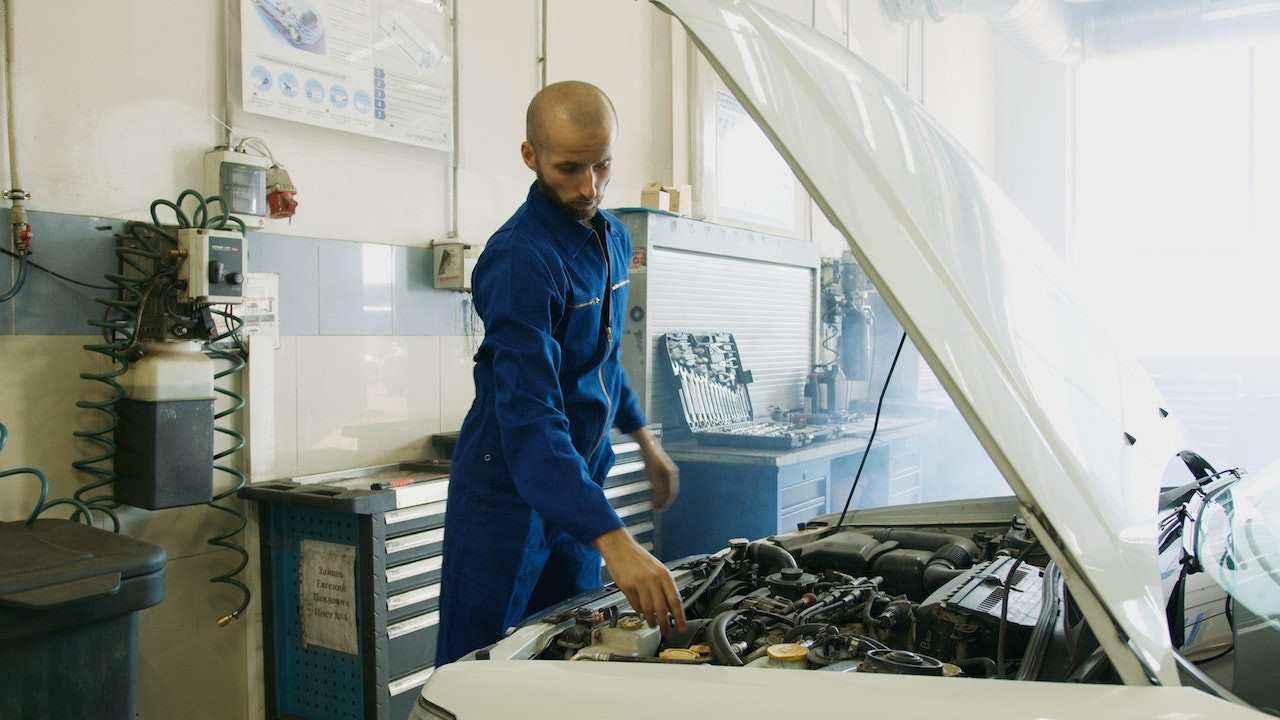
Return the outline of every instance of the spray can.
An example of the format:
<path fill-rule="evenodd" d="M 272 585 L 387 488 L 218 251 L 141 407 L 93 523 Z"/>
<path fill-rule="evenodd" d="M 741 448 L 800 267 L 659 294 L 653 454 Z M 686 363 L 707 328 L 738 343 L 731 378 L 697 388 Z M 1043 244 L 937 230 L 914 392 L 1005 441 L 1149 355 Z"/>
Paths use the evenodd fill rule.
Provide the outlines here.
<path fill-rule="evenodd" d="M 814 370 L 809 373 L 804 390 L 804 410 L 805 414 L 815 414 L 819 411 L 820 396 L 819 377 L 817 371 Z"/>
<path fill-rule="evenodd" d="M 827 405 L 825 409 L 828 413 L 847 412 L 849 403 L 848 396 L 848 384 L 839 362 L 833 364 L 827 379 Z"/>

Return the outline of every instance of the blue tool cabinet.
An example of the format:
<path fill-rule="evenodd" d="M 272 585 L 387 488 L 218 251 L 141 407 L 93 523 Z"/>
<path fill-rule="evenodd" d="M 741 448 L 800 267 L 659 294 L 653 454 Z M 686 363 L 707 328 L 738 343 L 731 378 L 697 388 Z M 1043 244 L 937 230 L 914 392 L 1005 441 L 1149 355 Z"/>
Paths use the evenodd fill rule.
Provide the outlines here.
<path fill-rule="evenodd" d="M 246 486 L 241 496 L 258 502 L 264 610 L 266 703 L 269 718 L 304 718 L 308 720 L 399 720 L 407 716 L 433 660 L 446 478 L 393 490 L 371 490 L 372 482 L 391 473 L 447 472 L 447 464 L 435 460 L 369 468 Z M 337 609 L 338 641 L 307 637 L 308 597 L 313 565 L 328 571 L 319 581 L 339 590 L 326 592 L 330 607 Z"/>
<path fill-rule="evenodd" d="M 257 502 L 260 530 L 267 717 L 313 720 L 401 720 L 408 716 L 434 661 L 447 479 L 376 491 L 369 486 L 396 474 L 447 473 L 448 462 L 436 460 L 395 464 L 247 485 L 239 495 Z M 603 489 L 625 524 L 642 545 L 653 550 L 654 528 L 651 490 L 637 444 L 615 433 L 610 439 L 617 459 Z M 348 637 L 307 637 L 308 598 L 317 583 L 344 589 L 332 593 L 327 606 L 344 610 L 349 598 L 353 617 L 330 623 Z M 310 572 L 319 566 L 333 572 Z"/>

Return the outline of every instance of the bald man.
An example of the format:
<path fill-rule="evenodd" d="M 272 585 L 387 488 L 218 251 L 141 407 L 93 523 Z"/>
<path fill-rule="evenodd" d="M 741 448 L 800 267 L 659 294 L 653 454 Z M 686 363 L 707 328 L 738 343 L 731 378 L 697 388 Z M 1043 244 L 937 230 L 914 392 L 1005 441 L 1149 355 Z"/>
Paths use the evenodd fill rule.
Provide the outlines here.
<path fill-rule="evenodd" d="M 537 176 L 522 207 L 489 239 L 473 273 L 474 306 L 484 324 L 485 337 L 474 359 L 475 400 L 463 424 L 451 463 L 436 662 L 444 665 L 501 639 L 505 630 L 531 614 L 601 585 L 600 563 L 602 556 L 615 583 L 650 626 L 685 631 L 685 617 L 670 571 L 632 538 L 604 495 L 602 484 L 615 459 L 607 436 L 613 426 L 637 440 L 653 490 L 653 506 L 660 511 L 673 502 L 678 486 L 676 467 L 655 441 L 621 367 L 618 350 L 626 304 L 631 243 L 625 227 L 599 207 L 610 176 L 617 119 L 611 103 L 601 90 L 581 81 L 549 84 L 529 103 L 521 158 Z"/>

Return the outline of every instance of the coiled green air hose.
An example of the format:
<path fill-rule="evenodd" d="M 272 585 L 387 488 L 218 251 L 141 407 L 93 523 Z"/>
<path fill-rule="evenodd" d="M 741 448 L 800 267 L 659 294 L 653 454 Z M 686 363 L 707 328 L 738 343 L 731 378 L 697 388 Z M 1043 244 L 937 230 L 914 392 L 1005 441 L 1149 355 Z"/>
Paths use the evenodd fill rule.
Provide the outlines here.
<path fill-rule="evenodd" d="M 243 321 L 229 312 L 211 309 L 214 315 L 222 317 L 227 325 L 227 330 L 212 337 L 205 345 L 205 353 L 216 361 L 221 360 L 231 364 L 225 369 L 214 374 L 215 392 L 230 400 L 230 406 L 214 415 L 214 430 L 230 440 L 229 447 L 213 456 L 214 469 L 228 474 L 234 478 L 234 484 L 213 497 L 208 505 L 212 508 L 236 517 L 236 527 L 209 539 L 208 544 L 233 551 L 240 556 L 236 566 L 227 572 L 211 578 L 211 582 L 229 584 L 241 591 L 242 602 L 236 610 L 219 618 L 218 625 L 224 626 L 241 615 L 248 605 L 251 595 L 249 588 L 237 577 L 249 563 L 248 551 L 230 539 L 243 532 L 247 521 L 242 511 L 234 506 L 221 505 L 220 501 L 236 495 L 245 484 L 245 475 L 230 465 L 218 463 L 221 459 L 238 452 L 245 446 L 244 437 L 233 429 L 217 424 L 219 419 L 238 413 L 245 405 L 244 398 L 231 390 L 217 385 L 217 380 L 240 372 L 246 365 L 243 356 L 224 349 L 217 344 L 225 340 L 238 340 Z"/>
<path fill-rule="evenodd" d="M 25 474 L 32 475 L 40 482 L 40 494 L 33 509 L 24 522 L 28 525 L 34 522 L 36 518 L 46 510 L 57 505 L 65 504 L 74 505 L 78 509 L 76 514 L 83 518 L 86 523 L 92 525 L 92 516 L 89 508 L 78 500 L 65 498 L 46 503 L 48 492 L 48 482 L 46 477 L 39 469 L 28 467 L 0 470 L 0 479 L 7 477 Z M 2 451 L 7 443 L 8 435 L 7 427 L 0 422 L 0 451 Z"/>
<path fill-rule="evenodd" d="M 205 198 L 195 190 L 186 189 L 175 200 L 157 199 L 150 206 L 151 223 L 130 222 L 125 225 L 131 244 L 118 246 L 115 251 L 123 270 L 118 274 L 109 273 L 103 276 L 118 288 L 118 297 L 96 298 L 105 307 L 102 320 L 91 319 L 88 324 L 101 330 L 104 342 L 85 345 L 84 349 L 107 356 L 112 367 L 104 372 L 80 374 L 80 378 L 105 384 L 111 393 L 104 401 L 79 401 L 77 407 L 95 410 L 106 416 L 99 427 L 73 434 L 98 446 L 103 452 L 71 463 L 74 468 L 95 478 L 75 493 L 76 501 L 87 509 L 99 510 L 110 518 L 117 533 L 120 522 L 113 511 L 121 504 L 112 492 L 117 475 L 110 464 L 119 449 L 113 437 L 122 420 L 115 406 L 124 396 L 124 389 L 116 379 L 129 370 L 129 350 L 136 344 L 143 311 L 154 294 L 162 298 L 176 287 L 179 264 L 167 262 L 178 243 L 176 229 L 199 228 L 245 230 L 243 222 L 230 214 L 227 202 L 220 196 Z M 222 340 L 237 339 L 242 322 L 231 313 L 210 308 L 212 314 L 226 319 L 228 329 L 205 342 L 204 352 L 216 360 L 230 361 L 230 367 L 214 375 L 215 392 L 232 400 L 229 408 L 215 415 L 215 431 L 232 439 L 229 448 L 213 456 L 214 469 L 233 475 L 234 486 L 215 495 L 207 505 L 236 518 L 235 528 L 209 539 L 208 544 L 233 551 L 240 557 L 232 570 L 211 578 L 211 582 L 231 584 L 243 597 L 237 609 L 218 620 L 224 626 L 242 614 L 251 600 L 249 587 L 236 578 L 247 565 L 248 555 L 244 548 L 231 540 L 246 527 L 246 518 L 240 509 L 219 502 L 236 494 L 245 482 L 244 474 L 219 461 L 244 448 L 244 437 L 230 428 L 217 425 L 218 420 L 242 410 L 245 400 L 231 390 L 215 386 L 218 379 L 237 373 L 246 365 L 241 356 L 216 346 Z M 167 225 L 160 219 L 160 208 L 167 208 L 174 217 Z M 219 214 L 210 213 L 211 204 L 221 206 Z M 193 208 L 189 215 L 184 206 Z"/>

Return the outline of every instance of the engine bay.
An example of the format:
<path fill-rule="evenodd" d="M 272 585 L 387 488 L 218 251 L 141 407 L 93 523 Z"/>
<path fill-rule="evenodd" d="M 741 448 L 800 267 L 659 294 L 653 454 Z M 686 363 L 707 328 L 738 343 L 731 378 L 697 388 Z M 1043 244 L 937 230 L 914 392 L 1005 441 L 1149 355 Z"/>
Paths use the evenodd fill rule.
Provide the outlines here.
<path fill-rule="evenodd" d="M 835 526 L 815 521 L 795 532 L 753 542 L 735 540 L 722 552 L 687 559 L 671 566 L 684 602 L 687 630 L 663 635 L 632 612 L 620 592 L 596 594 L 593 601 L 554 608 L 533 622 L 554 626 L 535 655 L 541 660 L 646 662 L 925 675 L 1041 679 L 1095 680 L 1102 670 L 1086 661 L 1096 646 L 1077 613 L 1070 612 L 1061 577 L 1019 518 L 1000 523 L 963 526 Z"/>

